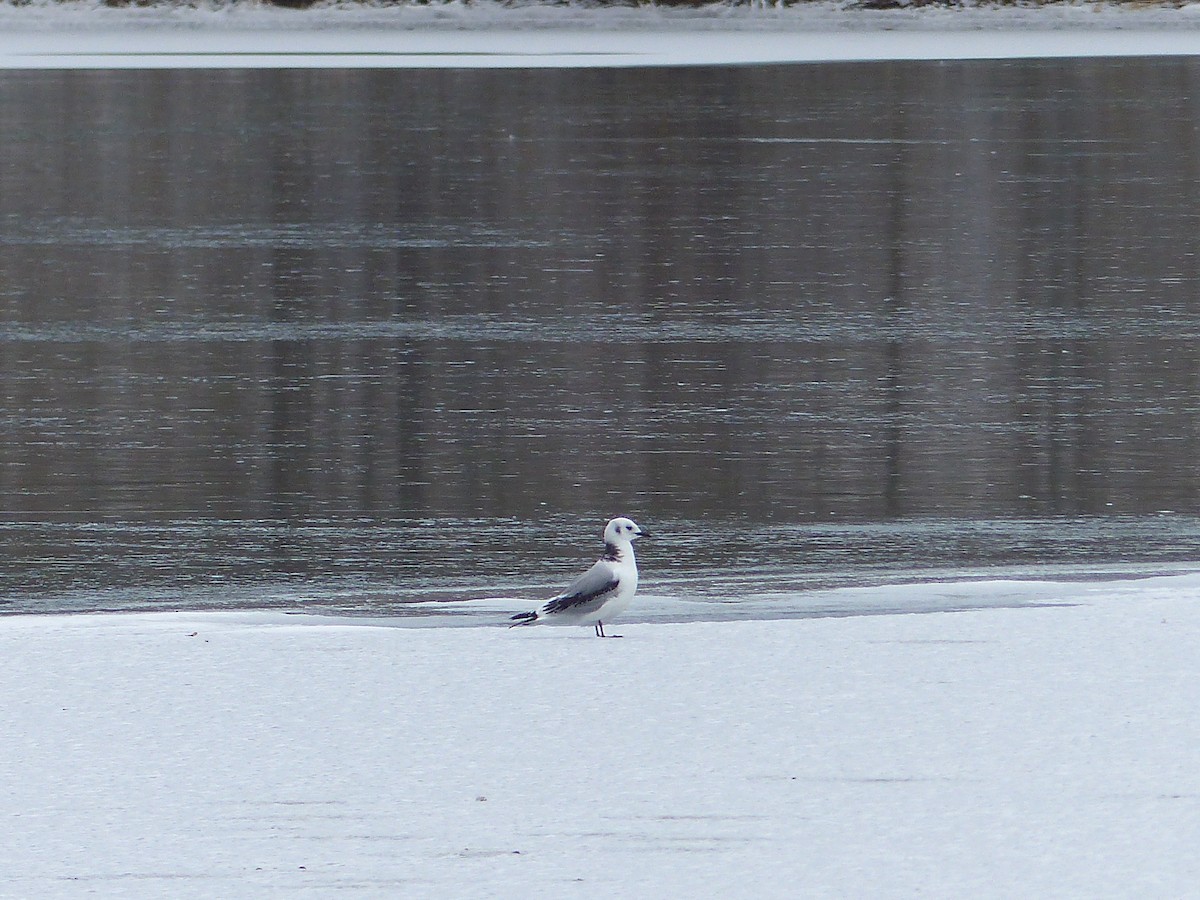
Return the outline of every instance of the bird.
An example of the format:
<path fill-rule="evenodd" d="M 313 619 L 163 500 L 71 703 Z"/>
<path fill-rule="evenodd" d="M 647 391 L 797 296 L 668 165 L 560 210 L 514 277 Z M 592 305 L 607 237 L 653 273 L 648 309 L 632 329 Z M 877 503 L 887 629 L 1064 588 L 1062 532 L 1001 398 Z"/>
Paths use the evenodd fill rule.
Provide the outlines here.
<path fill-rule="evenodd" d="M 638 583 L 638 573 L 632 541 L 651 536 L 628 517 L 617 517 L 607 522 L 603 535 L 605 550 L 600 559 L 589 569 L 574 580 L 562 591 L 533 610 L 512 616 L 513 627 L 543 623 L 557 625 L 593 625 L 597 637 L 620 637 L 620 635 L 605 635 L 604 622 L 609 621 L 627 609 L 634 597 Z"/>

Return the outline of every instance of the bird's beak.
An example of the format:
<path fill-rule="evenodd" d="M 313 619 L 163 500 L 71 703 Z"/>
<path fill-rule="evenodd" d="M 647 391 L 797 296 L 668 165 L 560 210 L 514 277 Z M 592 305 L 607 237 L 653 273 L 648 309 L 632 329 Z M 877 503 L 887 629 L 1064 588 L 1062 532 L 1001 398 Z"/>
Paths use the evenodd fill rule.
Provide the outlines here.
<path fill-rule="evenodd" d="M 639 530 L 637 534 L 637 538 L 652 537 L 652 535 L 648 532 L 643 530 Z"/>

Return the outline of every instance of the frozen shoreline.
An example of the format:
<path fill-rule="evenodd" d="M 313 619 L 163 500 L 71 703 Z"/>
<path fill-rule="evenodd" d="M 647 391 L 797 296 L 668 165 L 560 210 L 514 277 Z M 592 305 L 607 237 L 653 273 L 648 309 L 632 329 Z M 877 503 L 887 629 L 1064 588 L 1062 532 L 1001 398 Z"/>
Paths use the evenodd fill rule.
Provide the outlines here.
<path fill-rule="evenodd" d="M 1192 22 L 1200 28 L 1200 1 L 1181 5 L 1078 2 L 964 6 L 928 6 L 886 10 L 863 9 L 842 0 L 798 3 L 787 7 L 711 4 L 694 8 L 648 5 L 632 7 L 544 3 L 469 2 L 419 3 L 376 6 L 366 3 L 322 3 L 300 11 L 264 3 L 242 2 L 227 4 L 164 3 L 150 6 L 110 6 L 100 2 L 33 2 L 16 6 L 0 5 L 0 23 L 30 30 L 72 27 L 138 27 L 211 31 L 232 30 L 276 30 L 299 32 L 331 28 L 350 31 L 443 29 L 457 31 L 511 29 L 734 31 L 771 32 L 779 30 L 856 32 L 888 30 L 921 31 L 1016 30 L 1024 28 L 1059 30 L 1173 30 Z"/>
<path fill-rule="evenodd" d="M 1177 8 L 1065 4 L 1048 6 L 874 11 L 853 9 L 842 3 L 823 3 L 779 9 L 716 6 L 693 10 L 645 8 L 588 9 L 570 6 L 505 6 L 487 3 L 388 7 L 330 5 L 299 11 L 252 5 L 233 8 L 110 8 L 91 3 L 0 7 L 0 68 L 352 68 L 513 68 L 749 64 L 837 61 L 1096 57 L 1200 55 L 1200 3 Z"/>
<path fill-rule="evenodd" d="M 1200 878 L 1197 747 L 1200 743 L 1200 618 L 1193 577 L 1091 585 L 1061 606 L 779 621 L 625 625 L 623 641 L 597 641 L 584 629 L 400 628 L 261 613 L 48 616 L 0 618 L 3 777 L 0 896 L 76 897 L 92 892 L 135 897 L 389 896 L 409 890 L 428 896 L 914 896 L 1183 896 Z"/>

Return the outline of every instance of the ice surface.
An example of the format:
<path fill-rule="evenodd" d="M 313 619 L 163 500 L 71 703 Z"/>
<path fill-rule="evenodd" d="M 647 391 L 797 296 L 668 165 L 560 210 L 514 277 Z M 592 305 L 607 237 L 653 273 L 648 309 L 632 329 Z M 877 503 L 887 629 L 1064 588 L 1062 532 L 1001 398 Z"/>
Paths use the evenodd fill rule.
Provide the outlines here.
<path fill-rule="evenodd" d="M 624 625 L 624 640 L 595 640 L 587 629 L 415 628 L 266 613 L 200 613 L 19 617 L 0 619 L 0 817 L 2 897 L 580 896 L 862 897 L 1185 896 L 1200 880 L 1200 765 L 1200 614 L 1197 575 L 1137 581 L 975 587 L 1064 605 L 788 620 Z"/>
<path fill-rule="evenodd" d="M 0 8 L 0 68 L 435 67 L 538 67 L 698 65 L 893 59 L 949 59 L 1180 55 L 1200 54 L 1200 5 L 1167 8 L 1085 3 L 1027 7 L 858 11 L 842 3 L 803 4 L 785 9 L 716 5 L 698 10 L 639 9 L 589 9 L 572 6 L 508 6 L 483 2 L 383 8 L 330 5 L 301 12 L 254 5 L 107 9 L 97 4 L 39 4 Z"/>

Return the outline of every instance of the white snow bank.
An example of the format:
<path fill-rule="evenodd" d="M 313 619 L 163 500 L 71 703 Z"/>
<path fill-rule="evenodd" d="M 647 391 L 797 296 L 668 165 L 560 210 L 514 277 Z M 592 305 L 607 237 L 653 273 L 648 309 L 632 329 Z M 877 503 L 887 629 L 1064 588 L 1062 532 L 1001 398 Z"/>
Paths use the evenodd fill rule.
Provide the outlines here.
<path fill-rule="evenodd" d="M 248 4 L 194 8 L 178 6 L 112 9 L 94 3 L 0 6 L 0 68 L 442 67 L 554 67 L 762 63 L 899 59 L 961 59 L 1174 55 L 1200 55 L 1200 3 L 1178 8 L 1086 3 L 996 8 L 865 11 L 840 3 L 803 4 L 783 9 L 716 5 L 696 10 L 655 8 L 599 9 L 477 2 L 377 8 L 336 4 L 300 11 Z"/>
<path fill-rule="evenodd" d="M 1200 714 L 1200 615 L 1191 578 L 1083 585 L 1068 606 L 778 621 L 625 625 L 623 640 L 597 640 L 586 629 L 394 628 L 259 613 L 0 618 L 0 860 L 0 895 L 17 897 L 570 896 L 872 897 L 1185 896 L 1200 882 Z"/>

